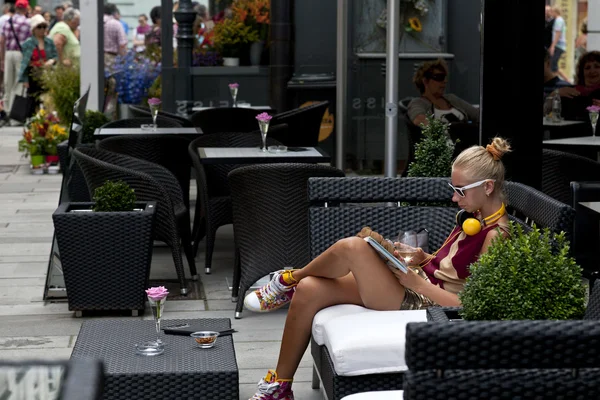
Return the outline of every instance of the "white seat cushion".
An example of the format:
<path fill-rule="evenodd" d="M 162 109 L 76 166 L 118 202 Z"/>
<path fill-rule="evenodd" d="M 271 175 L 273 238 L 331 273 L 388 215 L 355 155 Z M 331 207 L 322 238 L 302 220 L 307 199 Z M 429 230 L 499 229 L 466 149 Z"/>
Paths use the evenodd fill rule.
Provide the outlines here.
<path fill-rule="evenodd" d="M 405 338 L 406 324 L 410 322 L 427 322 L 426 310 L 404 311 L 378 311 L 363 309 L 366 311 L 335 317 L 323 323 L 323 339 L 332 359 L 336 373 L 341 376 L 352 376 L 382 373 L 400 372 L 407 370 L 405 359 Z"/>
<path fill-rule="evenodd" d="M 403 400 L 403 391 L 401 390 L 399 391 L 383 391 L 369 392 L 359 393 L 347 396 L 341 399 L 344 400 Z"/>
<path fill-rule="evenodd" d="M 347 315 L 358 314 L 370 311 L 372 311 L 362 306 L 347 304 L 341 304 L 326 308 L 318 312 L 313 319 L 312 328 L 312 336 L 316 343 L 320 345 L 324 345 L 324 330 L 323 326 L 326 322 L 338 317 Z"/>

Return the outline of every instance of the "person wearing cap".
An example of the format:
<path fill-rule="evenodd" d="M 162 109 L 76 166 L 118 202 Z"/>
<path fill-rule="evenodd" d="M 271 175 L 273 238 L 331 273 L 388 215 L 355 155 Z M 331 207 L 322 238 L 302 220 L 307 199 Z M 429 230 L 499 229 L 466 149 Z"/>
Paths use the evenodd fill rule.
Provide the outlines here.
<path fill-rule="evenodd" d="M 22 53 L 21 46 L 31 35 L 30 26 L 26 16 L 27 10 L 29 4 L 27 0 L 17 0 L 15 3 L 15 13 L 3 26 L 0 35 L 0 61 L 3 61 L 4 71 L 4 104 L 6 112 L 10 115 L 10 112 L 15 95 L 22 93 L 22 86 L 18 80 L 18 74 L 22 58 Z"/>
<path fill-rule="evenodd" d="M 22 44 L 23 54 L 21 65 L 19 72 L 19 82 L 23 83 L 24 87 L 27 88 L 28 96 L 34 99 L 35 104 L 39 104 L 39 97 L 43 90 L 38 80 L 42 68 L 49 67 L 56 63 L 58 56 L 53 40 L 46 36 L 48 24 L 42 15 L 37 14 L 30 19 L 30 24 L 32 35 Z"/>
<path fill-rule="evenodd" d="M 58 58 L 60 62 L 66 65 L 70 65 L 74 62 L 79 60 L 80 56 L 80 43 L 75 33 L 80 23 L 80 10 L 73 8 L 69 8 L 64 12 L 62 21 L 56 23 L 50 31 L 49 36 L 54 41 L 58 54 Z"/>

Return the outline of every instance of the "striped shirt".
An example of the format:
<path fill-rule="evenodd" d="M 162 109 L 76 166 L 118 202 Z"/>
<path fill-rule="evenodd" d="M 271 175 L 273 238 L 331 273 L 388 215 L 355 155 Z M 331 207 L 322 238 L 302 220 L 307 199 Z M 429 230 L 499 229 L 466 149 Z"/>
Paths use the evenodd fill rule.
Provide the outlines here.
<path fill-rule="evenodd" d="M 497 224 L 497 223 L 483 228 L 478 234 L 471 236 L 465 234 L 459 226 L 455 227 L 449 237 L 450 239 L 438 252 L 434 258 L 422 268 L 423 270 L 432 283 L 451 293 L 458 294 L 464 287 L 467 278 L 470 274 L 470 265 L 477 261 L 487 234 L 489 231 L 498 227 L 506 232 L 509 226 Z"/>
<path fill-rule="evenodd" d="M 14 14 L 12 18 L 13 23 L 14 27 L 14 31 L 18 37 L 18 41 L 22 44 L 31 36 L 31 31 L 29 23 L 26 17 L 22 15 L 18 14 Z M 6 40 L 6 50 L 11 51 L 21 51 L 17 42 L 17 40 L 12 30 L 10 20 L 10 19 L 3 24 L 1 34 Z"/>

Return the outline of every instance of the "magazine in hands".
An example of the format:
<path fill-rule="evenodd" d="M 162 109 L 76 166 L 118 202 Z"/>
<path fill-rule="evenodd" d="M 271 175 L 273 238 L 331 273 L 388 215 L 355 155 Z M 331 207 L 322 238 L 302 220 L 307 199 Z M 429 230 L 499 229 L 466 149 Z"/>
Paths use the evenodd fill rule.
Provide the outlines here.
<path fill-rule="evenodd" d="M 363 239 L 372 246 L 386 263 L 389 267 L 397 269 L 405 273 L 408 273 L 408 267 L 405 265 L 397 258 L 387 250 L 378 242 L 371 237 L 368 236 Z"/>

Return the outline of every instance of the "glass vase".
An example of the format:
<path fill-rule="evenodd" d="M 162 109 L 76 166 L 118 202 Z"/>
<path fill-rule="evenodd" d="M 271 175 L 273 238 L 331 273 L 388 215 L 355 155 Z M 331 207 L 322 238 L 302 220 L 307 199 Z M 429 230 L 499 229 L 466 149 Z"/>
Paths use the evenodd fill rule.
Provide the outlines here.
<path fill-rule="evenodd" d="M 269 121 L 259 121 L 259 126 L 261 134 L 262 144 L 260 150 L 264 152 L 267 152 L 267 147 L 266 143 L 267 135 L 269 127 Z"/>
<path fill-rule="evenodd" d="M 159 105 L 149 105 L 153 122 L 153 129 L 156 130 L 157 128 L 157 122 L 156 122 L 158 114 L 159 109 Z"/>
<path fill-rule="evenodd" d="M 232 97 L 233 101 L 233 103 L 232 107 L 237 107 L 237 101 L 238 87 L 230 87 L 230 93 Z"/>
<path fill-rule="evenodd" d="M 149 297 L 148 300 L 151 308 L 155 323 L 157 337 L 156 342 L 161 344 L 163 343 L 159 336 L 160 334 L 160 327 L 161 321 L 163 314 L 164 309 L 164 305 L 167 299 L 165 298 L 159 300 L 155 300 Z"/>
<path fill-rule="evenodd" d="M 591 123 L 592 129 L 592 137 L 595 137 L 596 126 L 598 121 L 599 113 L 597 112 L 590 112 L 589 115 Z"/>

